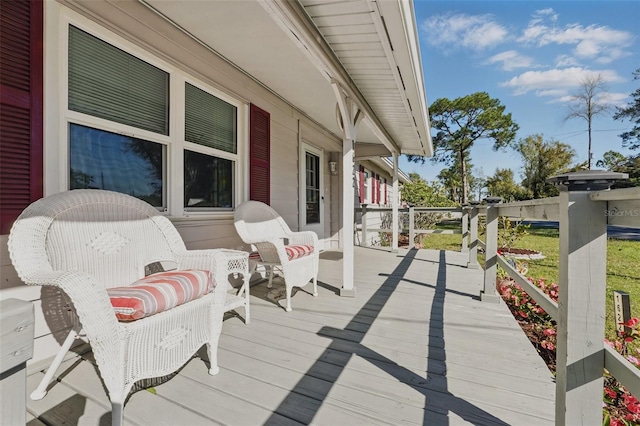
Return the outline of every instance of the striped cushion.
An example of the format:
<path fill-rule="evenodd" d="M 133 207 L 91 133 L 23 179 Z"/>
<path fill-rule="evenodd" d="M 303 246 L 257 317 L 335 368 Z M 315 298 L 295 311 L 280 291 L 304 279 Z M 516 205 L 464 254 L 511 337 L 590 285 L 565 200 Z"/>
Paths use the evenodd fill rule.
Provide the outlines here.
<path fill-rule="evenodd" d="M 216 286 L 209 271 L 199 270 L 183 270 L 181 271 L 170 271 L 153 274 L 141 279 L 126 287 L 115 287 L 107 290 L 112 305 L 118 321 L 132 321 L 158 313 L 199 298 Z"/>
<path fill-rule="evenodd" d="M 258 251 L 254 251 L 249 254 L 249 259 L 260 260 L 261 258 L 261 257 Z"/>
<path fill-rule="evenodd" d="M 292 260 L 306 256 L 314 252 L 314 247 L 307 245 L 286 245 L 285 248 L 289 260 Z"/>

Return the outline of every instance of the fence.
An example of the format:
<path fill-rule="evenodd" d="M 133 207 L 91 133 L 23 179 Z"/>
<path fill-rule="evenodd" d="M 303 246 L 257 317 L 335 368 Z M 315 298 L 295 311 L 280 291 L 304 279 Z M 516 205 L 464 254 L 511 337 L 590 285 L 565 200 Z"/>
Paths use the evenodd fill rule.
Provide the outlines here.
<path fill-rule="evenodd" d="M 559 197 L 501 204 L 499 199 L 486 199 L 487 205 L 469 207 L 470 233 L 469 265 L 477 264 L 477 248 L 485 247 L 485 276 L 481 299 L 487 302 L 498 302 L 500 297 L 496 291 L 496 268 L 500 266 L 557 322 L 556 377 L 556 425 L 587 425 L 602 424 L 603 372 L 605 368 L 636 397 L 640 397 L 640 371 L 614 350 L 604 344 L 606 275 L 607 225 L 615 225 L 640 228 L 640 188 L 608 189 L 615 180 L 624 177 L 618 173 L 592 171 L 571 173 L 553 178 L 560 189 Z M 559 221 L 559 299 L 556 303 L 518 272 L 497 252 L 498 216 Z M 486 215 L 486 236 L 484 244 L 478 237 L 478 215 Z"/>
<path fill-rule="evenodd" d="M 405 220 L 399 220 L 399 231 L 402 233 L 408 233 L 410 245 L 415 239 L 416 235 L 425 234 L 461 234 L 462 248 L 462 252 L 468 252 L 468 217 L 469 211 L 465 209 L 452 207 L 414 207 L 398 208 L 399 215 L 405 216 Z M 355 226 L 356 233 L 360 231 L 360 239 L 359 244 L 362 246 L 367 246 L 371 244 L 370 232 L 393 234 L 392 225 L 389 220 L 385 220 L 384 215 L 388 214 L 389 219 L 393 208 L 368 206 L 367 204 L 362 204 L 360 208 L 355 209 L 356 215 L 356 219 L 360 218 L 360 227 Z M 424 229 L 416 228 L 416 214 L 420 213 L 435 213 L 456 215 L 461 224 L 461 230 Z"/>

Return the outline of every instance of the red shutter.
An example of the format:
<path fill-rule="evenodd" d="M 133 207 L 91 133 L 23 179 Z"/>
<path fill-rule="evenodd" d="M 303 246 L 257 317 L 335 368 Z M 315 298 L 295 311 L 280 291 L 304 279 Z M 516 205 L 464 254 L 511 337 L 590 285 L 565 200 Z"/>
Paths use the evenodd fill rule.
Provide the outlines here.
<path fill-rule="evenodd" d="M 365 201 L 365 181 L 364 166 L 360 165 L 359 168 L 359 200 L 362 205 Z"/>
<path fill-rule="evenodd" d="M 384 204 L 387 205 L 388 205 L 388 185 L 386 180 L 385 178 L 384 187 Z"/>
<path fill-rule="evenodd" d="M 250 194 L 250 200 L 255 200 L 270 204 L 270 114 L 251 103 L 250 108 Z"/>
<path fill-rule="evenodd" d="M 13 222 L 24 208 L 43 195 L 43 1 L 3 1 L 0 10 L 0 234 L 7 234 Z"/>

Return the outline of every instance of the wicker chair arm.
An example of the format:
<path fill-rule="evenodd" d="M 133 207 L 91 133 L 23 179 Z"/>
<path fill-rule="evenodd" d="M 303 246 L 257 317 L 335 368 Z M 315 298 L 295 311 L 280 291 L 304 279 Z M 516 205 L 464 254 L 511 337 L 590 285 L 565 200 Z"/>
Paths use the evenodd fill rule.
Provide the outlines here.
<path fill-rule="evenodd" d="M 106 290 L 104 286 L 96 281 L 92 276 L 86 273 L 78 271 L 45 271 L 30 275 L 25 282 L 30 285 L 38 285 L 43 286 L 47 285 L 57 287 L 63 290 L 72 301 L 85 330 L 91 327 L 90 323 L 95 322 L 101 323 L 112 329 L 117 329 L 118 323 L 116 318 Z"/>
<path fill-rule="evenodd" d="M 89 339 L 95 355 L 97 362 L 102 370 L 109 372 L 108 377 L 113 377 L 118 374 L 114 369 L 119 367 L 110 361 L 119 357 L 122 344 L 124 331 L 118 322 L 109 299 L 106 289 L 89 274 L 78 271 L 49 271 L 31 274 L 25 282 L 30 285 L 46 285 L 58 287 L 65 292 L 73 304 L 84 331 Z"/>
<path fill-rule="evenodd" d="M 301 231 L 297 232 L 293 232 L 288 236 L 289 240 L 289 244 L 303 245 L 307 245 L 317 247 L 318 243 L 318 238 L 316 233 L 312 231 Z"/>
<path fill-rule="evenodd" d="M 287 254 L 285 248 L 285 238 L 275 238 L 270 240 L 254 243 L 259 252 L 262 259 L 263 260 L 269 263 L 279 263 L 281 264 L 289 262 Z"/>

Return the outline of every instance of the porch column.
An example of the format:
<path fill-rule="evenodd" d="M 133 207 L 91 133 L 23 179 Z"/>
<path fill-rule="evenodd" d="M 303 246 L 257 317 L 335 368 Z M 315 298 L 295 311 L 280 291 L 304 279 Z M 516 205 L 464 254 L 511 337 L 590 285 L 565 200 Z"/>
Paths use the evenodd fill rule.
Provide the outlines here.
<path fill-rule="evenodd" d="M 462 240 L 461 253 L 469 253 L 469 214 L 470 208 L 468 204 L 462 205 L 462 216 L 461 220 L 462 230 L 461 229 L 462 235 Z"/>
<path fill-rule="evenodd" d="M 470 225 L 471 231 L 470 231 L 469 254 L 469 259 L 467 265 L 468 268 L 479 269 L 480 267 L 477 260 L 478 252 L 478 224 L 479 220 L 478 215 L 479 211 L 478 210 L 479 202 L 472 202 L 471 206 L 470 221 Z"/>
<path fill-rule="evenodd" d="M 398 239 L 399 217 L 399 199 L 398 168 L 399 170 L 398 161 L 399 154 L 397 151 L 393 151 L 393 171 L 392 194 L 393 192 L 392 201 L 392 252 L 398 252 Z"/>
<path fill-rule="evenodd" d="M 605 331 L 607 234 L 607 201 L 591 201 L 589 192 L 608 189 L 616 180 L 627 176 L 623 174 L 598 171 L 584 171 L 564 174 L 547 180 L 559 186 L 560 191 L 559 202 L 560 208 L 559 227 L 560 239 L 558 319 L 557 328 L 556 425 L 593 425 L 602 421 L 602 397 L 604 358 L 603 343 Z"/>
<path fill-rule="evenodd" d="M 501 202 L 501 197 L 491 197 L 484 199 L 487 203 L 486 228 L 485 259 L 484 287 L 480 295 L 482 301 L 497 303 L 501 300 L 496 290 L 497 256 L 498 242 L 497 244 L 498 232 L 498 208 L 497 204 Z"/>
<path fill-rule="evenodd" d="M 332 86 L 338 102 L 338 121 L 343 130 L 342 171 L 343 188 L 342 186 L 342 195 L 343 257 L 343 284 L 340 292 L 340 296 L 355 297 L 354 274 L 354 245 L 355 193 L 354 189 L 355 145 L 357 125 L 363 117 L 362 112 L 344 92 L 336 81 L 332 81 Z"/>

